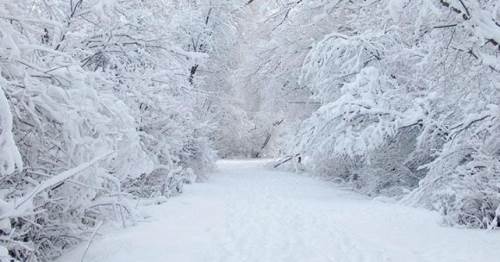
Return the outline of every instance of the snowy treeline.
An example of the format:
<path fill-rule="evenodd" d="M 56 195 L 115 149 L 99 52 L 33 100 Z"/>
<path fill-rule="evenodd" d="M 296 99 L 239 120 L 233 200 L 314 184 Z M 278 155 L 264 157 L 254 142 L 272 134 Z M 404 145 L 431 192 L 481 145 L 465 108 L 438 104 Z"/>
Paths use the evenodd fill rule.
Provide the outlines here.
<path fill-rule="evenodd" d="M 23 0 L 7 1 L 0 1 L 0 236 L 0 256 L 9 256 L 18 261 L 45 261 L 59 256 L 63 250 L 90 237 L 102 221 L 115 221 L 126 226 L 132 222 L 134 215 L 132 199 L 147 197 L 167 197 L 182 191 L 182 184 L 199 178 L 212 167 L 215 154 L 212 144 L 217 138 L 216 128 L 225 123 L 219 112 L 233 112 L 223 89 L 229 88 L 224 79 L 231 66 L 229 51 L 236 37 L 235 3 L 216 1 L 65 0 L 43 1 Z"/>
<path fill-rule="evenodd" d="M 500 226 L 500 4 L 495 0 L 379 0 L 357 1 L 327 0 L 234 1 L 160 0 L 2 0 L 0 7 L 0 255 L 20 261 L 46 261 L 54 258 L 78 242 L 91 238 L 103 222 L 116 221 L 124 227 L 134 222 L 134 207 L 148 197 L 157 201 L 182 191 L 182 185 L 201 178 L 212 167 L 215 157 L 256 157 L 286 155 L 299 157 L 307 170 L 350 185 L 365 194 L 396 197 L 404 203 L 441 211 L 448 223 L 483 228 Z"/>
<path fill-rule="evenodd" d="M 299 1 L 271 4 L 261 10 L 266 18 L 261 21 L 264 34 L 271 42 L 259 53 L 262 57 L 256 66 L 266 71 L 256 78 L 266 82 L 266 89 L 285 89 L 284 94 L 302 94 L 304 104 L 319 104 L 317 110 L 302 123 L 292 142 L 288 144 L 288 154 L 301 155 L 306 168 L 314 172 L 351 185 L 365 194 L 395 196 L 405 203 L 441 211 L 449 223 L 482 228 L 499 226 L 500 202 L 500 2 L 493 0 L 433 0 Z M 263 97 L 270 103 L 279 98 Z"/>

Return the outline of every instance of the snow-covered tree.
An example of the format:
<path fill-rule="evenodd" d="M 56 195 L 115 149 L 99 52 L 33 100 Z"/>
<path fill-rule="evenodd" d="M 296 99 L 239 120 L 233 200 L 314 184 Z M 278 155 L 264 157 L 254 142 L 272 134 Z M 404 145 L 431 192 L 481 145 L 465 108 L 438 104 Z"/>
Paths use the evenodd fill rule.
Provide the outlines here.
<path fill-rule="evenodd" d="M 302 58 L 301 77 L 294 81 L 297 85 L 308 89 L 321 106 L 310 118 L 304 121 L 289 151 L 290 155 L 301 154 L 308 169 L 351 183 L 360 190 L 369 194 L 385 194 L 401 197 L 407 192 L 414 190 L 404 200 L 443 211 L 449 222 L 482 227 L 491 226 L 495 220 L 499 197 L 497 181 L 498 143 L 493 142 L 498 124 L 499 85 L 498 4 L 494 1 L 404 1 L 376 0 L 372 1 L 297 1 L 282 5 L 275 13 L 282 18 L 277 27 L 283 37 L 313 35 L 312 41 L 292 42 L 296 51 L 307 48 L 307 55 Z M 308 16 L 310 23 L 299 23 L 301 16 Z M 303 34 L 288 34 L 294 30 Z"/>
<path fill-rule="evenodd" d="M 120 225 L 128 225 L 135 214 L 127 202 L 136 197 L 170 196 L 181 191 L 183 183 L 192 181 L 211 168 L 214 158 L 211 139 L 215 120 L 206 116 L 200 102 L 207 94 L 207 83 L 199 82 L 189 74 L 194 66 L 204 67 L 210 58 L 209 53 L 184 45 L 193 39 L 176 33 L 190 19 L 206 20 L 206 12 L 194 13 L 182 3 L 165 1 L 103 1 L 99 0 L 55 1 L 44 2 L 24 0 L 0 2 L 0 30 L 1 142 L 2 179 L 0 183 L 2 203 L 1 217 L 3 254 L 8 250 L 9 256 L 20 261 L 49 260 L 58 256 L 67 248 L 85 239 L 103 221 L 119 221 Z M 213 1 L 214 8 L 224 3 Z"/>

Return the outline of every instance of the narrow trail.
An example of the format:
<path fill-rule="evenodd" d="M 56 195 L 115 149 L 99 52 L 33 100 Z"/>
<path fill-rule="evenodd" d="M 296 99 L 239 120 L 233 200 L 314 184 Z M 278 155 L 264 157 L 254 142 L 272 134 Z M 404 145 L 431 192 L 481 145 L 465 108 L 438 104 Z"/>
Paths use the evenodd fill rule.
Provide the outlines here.
<path fill-rule="evenodd" d="M 312 177 L 265 169 L 263 161 L 220 161 L 218 172 L 207 182 L 188 186 L 183 195 L 172 199 L 163 205 L 149 207 L 145 210 L 151 217 L 148 221 L 124 230 L 105 235 L 93 242 L 85 257 L 85 262 L 203 262 L 300 262 L 321 262 L 325 261 L 340 262 L 423 262 L 432 261 L 439 262 L 484 261 L 496 257 L 500 259 L 500 233 L 492 231 L 466 230 L 439 226 L 439 217 L 432 212 L 371 200 Z M 60 259 L 60 261 L 80 261 L 85 244 Z"/>

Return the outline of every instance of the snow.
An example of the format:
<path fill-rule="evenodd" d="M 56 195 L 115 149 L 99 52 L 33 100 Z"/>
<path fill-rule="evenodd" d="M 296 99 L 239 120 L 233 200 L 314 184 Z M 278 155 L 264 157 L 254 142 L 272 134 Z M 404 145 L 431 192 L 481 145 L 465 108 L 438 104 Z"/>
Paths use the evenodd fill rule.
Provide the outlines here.
<path fill-rule="evenodd" d="M 9 104 L 6 98 L 5 93 L 1 85 L 0 86 L 0 176 L 7 174 L 10 174 L 17 170 L 22 170 L 23 164 L 21 156 L 17 147 L 15 143 L 14 138 L 12 131 L 12 114 L 10 110 Z"/>
<path fill-rule="evenodd" d="M 185 193 L 162 204 L 142 208 L 150 217 L 136 226 L 105 234 L 93 240 L 82 261 L 88 262 L 167 261 L 239 261 L 288 261 L 334 261 L 338 262 L 361 261 L 407 261 L 426 262 L 494 261 L 500 257 L 500 234 L 496 231 L 467 230 L 440 226 L 440 215 L 428 211 L 370 199 L 310 176 L 274 170 L 265 168 L 266 161 L 250 161 L 235 160 L 218 162 L 219 169 L 207 182 L 186 186 Z M 80 261 L 88 245 L 84 243 L 62 257 L 58 261 Z"/>

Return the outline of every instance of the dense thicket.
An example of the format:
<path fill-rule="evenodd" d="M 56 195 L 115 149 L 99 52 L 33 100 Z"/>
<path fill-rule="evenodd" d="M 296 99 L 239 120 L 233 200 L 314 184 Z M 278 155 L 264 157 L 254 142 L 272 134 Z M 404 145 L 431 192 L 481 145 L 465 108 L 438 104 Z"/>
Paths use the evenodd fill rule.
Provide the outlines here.
<path fill-rule="evenodd" d="M 263 21 L 264 35 L 273 41 L 260 54 L 265 57 L 255 66 L 268 71 L 258 78 L 266 82 L 267 89 L 287 89 L 283 93 L 298 94 L 297 90 L 305 90 L 301 100 L 306 104 L 318 104 L 319 108 L 303 122 L 287 150 L 290 155 L 301 155 L 306 168 L 316 173 L 350 184 L 356 189 L 373 196 L 382 195 L 395 196 L 412 205 L 420 205 L 441 211 L 449 223 L 477 227 L 497 227 L 500 213 L 500 85 L 500 7 L 498 1 L 478 0 L 419 0 L 317 1 L 287 1 L 283 4 L 270 4 L 269 9 L 263 11 L 267 19 Z M 272 104 L 274 97 L 267 100 Z"/>
<path fill-rule="evenodd" d="M 211 168 L 215 154 L 212 144 L 216 135 L 215 130 L 222 120 L 217 119 L 213 108 L 226 107 L 222 79 L 230 66 L 228 48 L 234 40 L 235 4 L 224 1 L 110 1 L 94 0 L 48 1 L 21 0 L 0 2 L 0 218 L 0 256 L 22 261 L 45 261 L 59 256 L 63 250 L 87 238 L 102 222 L 117 221 L 124 226 L 133 222 L 134 212 L 130 205 L 134 199 L 146 197 L 167 197 L 181 191 L 183 183 L 195 180 Z M 217 74 L 208 74 L 207 70 L 218 70 Z"/>

